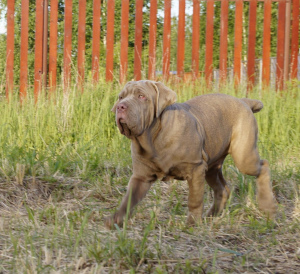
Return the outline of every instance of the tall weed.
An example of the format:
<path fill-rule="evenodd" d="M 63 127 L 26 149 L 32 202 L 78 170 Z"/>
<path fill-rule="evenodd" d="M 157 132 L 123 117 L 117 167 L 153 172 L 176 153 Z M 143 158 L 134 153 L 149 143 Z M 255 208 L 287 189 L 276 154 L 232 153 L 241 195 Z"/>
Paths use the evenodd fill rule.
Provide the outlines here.
<path fill-rule="evenodd" d="M 1 98 L 0 105 L 1 109 L 0 124 L 0 174 L 5 177 L 18 176 L 18 171 L 20 166 L 24 167 L 25 176 L 51 176 L 59 174 L 64 174 L 70 176 L 87 176 L 96 175 L 109 167 L 126 167 L 131 165 L 130 152 L 130 142 L 119 133 L 115 125 L 114 115 L 110 110 L 121 88 L 118 84 L 102 83 L 95 87 L 90 83 L 86 83 L 85 90 L 82 94 L 74 86 L 69 93 L 63 93 L 61 89 L 51 98 L 41 95 L 36 105 L 30 96 L 21 106 L 17 95 L 12 96 L 9 101 Z M 262 100 L 264 104 L 263 110 L 255 115 L 259 126 L 259 144 L 262 155 L 273 163 L 290 164 L 297 161 L 300 150 L 300 96 L 296 88 L 291 87 L 284 93 L 277 93 L 273 90 L 262 91 L 257 87 L 247 96 Z M 171 88 L 177 92 L 179 103 L 197 95 L 212 92 L 220 92 L 230 94 L 239 97 L 246 97 L 246 89 L 235 91 L 231 84 L 222 87 L 218 86 L 208 89 L 202 79 L 192 84 L 170 83 Z"/>

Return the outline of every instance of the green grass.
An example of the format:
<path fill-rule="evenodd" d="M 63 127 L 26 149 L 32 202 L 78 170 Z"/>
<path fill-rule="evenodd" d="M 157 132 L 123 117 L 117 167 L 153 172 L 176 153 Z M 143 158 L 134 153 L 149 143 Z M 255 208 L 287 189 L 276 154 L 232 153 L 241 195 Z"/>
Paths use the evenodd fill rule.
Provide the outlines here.
<path fill-rule="evenodd" d="M 300 265 L 299 235 L 300 215 L 300 94 L 296 88 L 290 87 L 280 95 L 273 90 L 263 91 L 255 87 L 248 97 L 263 100 L 264 109 L 255 115 L 259 126 L 259 145 L 261 156 L 270 162 L 274 192 L 279 205 L 278 214 L 275 221 L 266 220 L 257 207 L 255 200 L 255 180 L 251 177 L 242 175 L 235 167 L 229 156 L 223 170 L 232 190 L 226 209 L 220 217 L 204 219 L 202 226 L 191 228 L 185 226 L 188 188 L 186 182 L 174 181 L 167 183 L 157 182 L 144 200 L 137 208 L 133 218 L 112 232 L 105 229 L 103 219 L 115 210 L 124 195 L 131 172 L 130 142 L 118 132 L 114 120 L 114 115 L 110 110 L 121 87 L 116 84 L 102 83 L 95 87 L 87 83 L 83 95 L 74 88 L 67 94 L 58 91 L 54 99 L 49 100 L 46 96 L 40 96 L 40 101 L 35 105 L 31 97 L 21 105 L 16 95 L 8 102 L 3 98 L 0 102 L 0 273 L 51 273 L 57 271 L 61 273 L 142 272 L 164 273 L 173 272 L 177 273 L 256 272 L 296 272 Z M 178 101 L 182 102 L 196 95 L 218 91 L 214 89 L 208 90 L 202 82 L 194 84 L 168 84 L 178 93 Z M 221 88 L 221 92 L 245 98 L 247 92 L 242 88 L 236 93 L 230 84 Z M 212 194 L 207 186 L 205 197 L 205 210 L 209 208 L 212 201 Z"/>
<path fill-rule="evenodd" d="M 114 125 L 114 116 L 110 109 L 116 96 L 117 88 L 107 85 L 100 85 L 96 88 L 88 87 L 85 93 L 81 95 L 74 89 L 68 95 L 57 94 L 56 100 L 47 100 L 41 96 L 39 104 L 35 105 L 31 99 L 21 106 L 14 97 L 8 105 L 4 99 L 1 103 L 2 113 L 0 122 L 1 126 L 0 139 L 1 170 L 7 176 L 14 176 L 16 172 L 16 166 L 20 164 L 25 166 L 25 173 L 32 176 L 53 176 L 56 172 L 71 176 L 80 176 L 101 170 L 108 163 L 114 162 L 118 159 L 119 164 L 123 165 L 131 161 L 121 161 L 124 154 L 129 157 L 124 151 L 128 151 L 128 143 L 124 144 Z"/>

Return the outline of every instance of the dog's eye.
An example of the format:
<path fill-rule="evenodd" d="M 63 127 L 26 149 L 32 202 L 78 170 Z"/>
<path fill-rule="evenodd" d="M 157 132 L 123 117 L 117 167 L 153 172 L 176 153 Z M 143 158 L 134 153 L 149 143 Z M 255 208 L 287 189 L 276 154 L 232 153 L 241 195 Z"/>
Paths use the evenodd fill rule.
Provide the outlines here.
<path fill-rule="evenodd" d="M 119 96 L 119 100 L 122 100 L 124 98 L 121 96 Z"/>
<path fill-rule="evenodd" d="M 138 97 L 140 99 L 146 99 L 146 96 L 142 95 L 144 94 L 139 94 Z"/>

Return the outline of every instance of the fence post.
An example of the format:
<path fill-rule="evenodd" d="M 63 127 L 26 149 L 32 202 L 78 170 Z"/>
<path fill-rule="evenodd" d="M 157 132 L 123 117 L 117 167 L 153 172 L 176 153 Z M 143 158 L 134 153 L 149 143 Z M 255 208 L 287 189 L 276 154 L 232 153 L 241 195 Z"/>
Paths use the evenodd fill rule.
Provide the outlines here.
<path fill-rule="evenodd" d="M 219 59 L 220 67 L 220 83 L 224 83 L 226 81 L 227 77 L 227 61 L 228 41 L 228 14 L 229 4 L 228 0 L 223 0 L 221 4 L 221 27 L 220 34 L 221 32 L 220 39 L 220 61 Z"/>
<path fill-rule="evenodd" d="M 99 68 L 100 48 L 100 26 L 101 6 L 101 0 L 93 0 L 93 24 L 92 45 L 92 74 L 93 82 L 94 84 L 98 83 L 99 79 Z"/>
<path fill-rule="evenodd" d="M 243 0 L 238 0 L 236 1 L 235 12 L 235 21 L 234 52 L 234 79 L 235 87 L 236 87 L 240 84 L 241 78 L 241 70 L 242 50 L 242 43 L 243 23 Z"/>
<path fill-rule="evenodd" d="M 82 92 L 83 90 L 84 78 L 85 70 L 84 72 L 85 54 L 85 41 L 86 21 L 86 0 L 79 0 L 79 5 L 78 26 L 78 54 L 77 58 L 78 76 L 78 84 L 81 90 Z"/>
<path fill-rule="evenodd" d="M 35 30 L 36 28 L 35 37 L 35 65 L 34 86 L 34 98 L 36 103 L 38 98 L 42 85 L 42 81 L 43 59 L 43 24 L 42 22 L 44 21 L 43 16 L 43 7 L 44 1 L 42 0 L 37 0 L 36 3 L 36 23 Z"/>
<path fill-rule="evenodd" d="M 124 83 L 126 80 L 127 75 L 128 59 L 128 40 L 129 32 L 128 34 L 129 26 L 129 0 L 124 0 L 122 1 L 121 22 L 121 35 L 120 64 L 120 83 Z"/>
<path fill-rule="evenodd" d="M 284 76 L 283 74 L 284 82 L 284 86 L 289 77 L 289 67 L 290 55 L 290 42 L 291 18 L 291 4 L 290 0 L 287 1 L 289 2 L 286 2 L 286 6 L 285 25 L 285 38 L 284 59 Z"/>
<path fill-rule="evenodd" d="M 21 102 L 27 95 L 27 86 L 28 64 L 28 34 L 29 12 L 29 0 L 23 0 L 21 4 L 21 43 L 20 64 L 20 96 Z"/>
<path fill-rule="evenodd" d="M 206 27 L 206 44 L 205 65 L 205 78 L 208 86 L 209 85 L 210 85 L 212 81 L 213 65 L 213 40 L 214 20 L 214 0 L 207 0 Z"/>
<path fill-rule="evenodd" d="M 71 79 L 71 60 L 72 40 L 72 0 L 65 0 L 65 15 L 64 36 L 64 92 L 68 91 Z"/>
<path fill-rule="evenodd" d="M 256 35 L 256 21 L 257 15 L 256 17 L 257 11 L 257 0 L 250 0 L 249 17 L 249 31 L 248 38 L 249 36 L 248 44 L 247 65 L 247 74 L 248 86 L 248 90 L 252 88 L 255 82 L 255 55 Z"/>
<path fill-rule="evenodd" d="M 43 61 L 42 68 L 42 72 L 43 78 L 42 83 L 45 90 L 46 90 L 47 86 L 47 66 L 48 48 L 48 0 L 44 0 L 43 7 L 43 44 L 42 63 Z"/>
<path fill-rule="evenodd" d="M 167 81 L 169 77 L 170 61 L 170 53 L 171 33 L 171 0 L 165 0 L 164 5 L 164 21 L 163 40 L 163 78 Z"/>
<path fill-rule="evenodd" d="M 279 0 L 278 7 L 278 26 L 277 31 L 278 29 L 277 36 L 277 54 L 276 75 L 276 89 L 281 91 L 284 87 L 284 63 L 285 35 L 285 25 L 286 5 L 285 0 Z"/>
<path fill-rule="evenodd" d="M 56 88 L 57 68 L 57 45 L 58 25 L 58 0 L 51 0 L 50 21 L 50 29 L 49 50 L 49 82 L 50 92 L 54 92 Z"/>
<path fill-rule="evenodd" d="M 179 0 L 179 9 L 178 30 L 177 49 L 177 76 L 181 78 L 183 78 L 184 74 L 184 63 L 185 43 L 185 0 Z"/>
<path fill-rule="evenodd" d="M 149 52 L 148 71 L 148 77 L 150 80 L 154 80 L 155 78 L 156 55 L 156 40 L 157 24 L 156 20 L 157 12 L 157 0 L 151 0 L 150 3 L 150 20 L 149 39 Z"/>
<path fill-rule="evenodd" d="M 113 79 L 113 61 L 114 41 L 114 13 L 115 1 L 113 0 L 107 0 L 107 34 L 106 63 L 106 81 L 112 81 Z"/>
<path fill-rule="evenodd" d="M 199 47 L 200 41 L 199 43 L 200 19 L 200 5 L 199 0 L 193 0 L 193 10 L 192 37 L 192 75 L 194 80 L 198 77 L 199 65 Z"/>
<path fill-rule="evenodd" d="M 135 80 L 140 80 L 141 78 L 141 71 L 142 65 L 141 67 L 142 59 L 142 34 L 143 22 L 142 17 L 143 11 L 142 13 L 143 4 L 143 0 L 136 0 L 136 5 L 135 24 L 135 40 L 134 59 L 134 76 Z"/>
<path fill-rule="evenodd" d="M 270 29 L 271 21 L 271 5 L 272 1 L 270 0 L 266 0 L 264 4 L 264 15 L 263 36 L 263 46 L 262 67 L 262 80 L 263 86 L 269 86 L 270 78 L 270 51 L 271 27 Z"/>
<path fill-rule="evenodd" d="M 15 2 L 16 1 L 12 0 L 7 2 L 7 39 L 6 60 L 6 94 L 7 100 L 9 97 L 9 93 L 13 91 L 13 81 L 14 73 L 13 75 L 14 59 L 14 10 Z"/>
<path fill-rule="evenodd" d="M 297 79 L 298 69 L 298 53 L 299 49 L 298 49 L 299 29 L 299 0 L 293 0 L 292 13 L 292 30 L 291 49 L 291 71 L 290 78 L 293 79 Z"/>

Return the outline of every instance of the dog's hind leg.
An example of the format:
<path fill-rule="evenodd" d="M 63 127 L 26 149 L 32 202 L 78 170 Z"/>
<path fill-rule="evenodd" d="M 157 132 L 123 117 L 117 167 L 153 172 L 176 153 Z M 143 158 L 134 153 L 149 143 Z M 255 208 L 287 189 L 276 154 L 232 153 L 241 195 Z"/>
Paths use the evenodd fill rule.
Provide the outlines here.
<path fill-rule="evenodd" d="M 214 199 L 213 204 L 209 211 L 208 210 L 207 216 L 215 216 L 222 212 L 225 207 L 227 201 L 229 197 L 230 191 L 230 190 L 223 176 L 222 171 L 222 164 L 224 160 L 223 158 L 221 162 L 222 163 L 219 163 L 210 168 L 206 174 L 206 180 L 209 185 L 213 190 L 214 194 Z"/>
<path fill-rule="evenodd" d="M 275 199 L 272 192 L 272 187 L 271 182 L 269 165 L 267 160 L 261 160 L 256 146 L 256 140 L 254 139 L 252 145 L 249 141 L 246 145 L 245 141 L 237 142 L 232 147 L 231 153 L 235 163 L 237 167 L 242 173 L 253 176 L 256 176 L 257 196 L 257 200 L 259 208 L 264 212 L 271 218 L 275 216 L 276 210 L 276 204 Z"/>
<path fill-rule="evenodd" d="M 275 199 L 272 192 L 272 186 L 271 182 L 269 164 L 267 160 L 260 160 L 260 170 L 259 175 L 258 175 L 256 180 L 257 188 L 257 197 L 259 208 L 267 214 L 272 218 L 275 215 L 277 206 L 276 205 Z"/>

